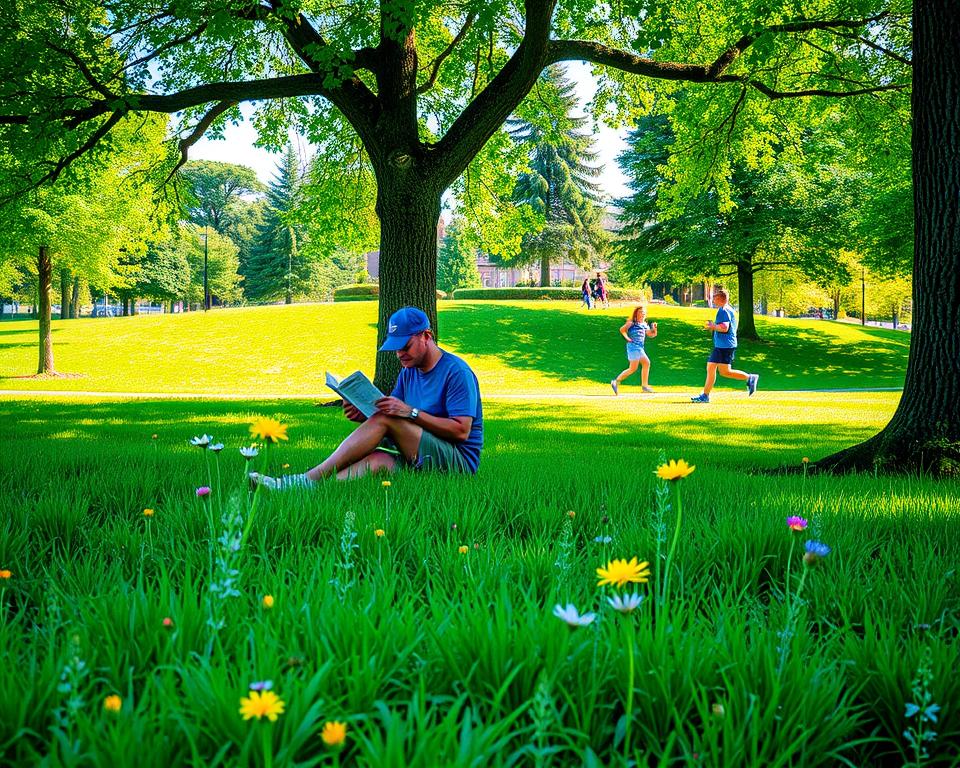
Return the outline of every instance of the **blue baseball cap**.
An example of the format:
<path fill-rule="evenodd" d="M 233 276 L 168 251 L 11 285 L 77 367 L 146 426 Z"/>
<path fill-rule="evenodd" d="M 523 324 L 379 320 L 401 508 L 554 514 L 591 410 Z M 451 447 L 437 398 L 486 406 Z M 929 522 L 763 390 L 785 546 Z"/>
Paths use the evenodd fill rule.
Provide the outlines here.
<path fill-rule="evenodd" d="M 388 322 L 388 332 L 387 339 L 379 351 L 396 351 L 402 349 L 412 336 L 430 329 L 430 323 L 426 314 L 421 310 L 415 307 L 403 307 L 392 314 Z"/>

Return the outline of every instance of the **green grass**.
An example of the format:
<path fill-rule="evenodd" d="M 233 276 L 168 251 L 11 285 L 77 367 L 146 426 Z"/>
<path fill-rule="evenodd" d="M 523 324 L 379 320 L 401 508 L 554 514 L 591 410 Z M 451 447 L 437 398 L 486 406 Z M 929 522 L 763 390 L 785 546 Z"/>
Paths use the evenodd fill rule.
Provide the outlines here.
<path fill-rule="evenodd" d="M 960 765 L 960 679 L 956 675 L 960 621 L 960 495 L 956 484 L 913 478 L 766 475 L 759 470 L 815 457 L 872 434 L 888 420 L 899 396 L 881 393 L 721 398 L 707 410 L 669 400 L 487 401 L 487 445 L 477 478 L 395 475 L 388 490 L 375 478 L 260 499 L 249 542 L 235 554 L 239 596 L 211 604 L 211 557 L 222 528 L 219 500 L 247 510 L 240 445 L 252 414 L 276 415 L 290 425 L 291 440 L 266 456 L 269 472 L 311 465 L 350 430 L 338 413 L 303 401 L 219 402 L 0 399 L 0 568 L 14 572 L 0 589 L 0 764 L 110 765 L 135 754 L 138 766 L 262 764 L 265 738 L 275 766 L 335 764 L 318 735 L 324 720 L 346 720 L 350 731 L 339 764 L 369 766 L 623 765 L 630 658 L 623 639 L 635 631 L 630 755 L 638 765 L 774 766 L 903 765 L 916 759 L 902 734 L 918 668 L 928 664 L 930 699 L 941 707 L 926 765 Z M 657 558 L 657 483 L 653 473 L 660 452 L 698 465 L 682 483 L 683 521 L 668 603 L 656 607 L 657 580 L 640 588 L 647 596 L 629 626 L 606 606 L 594 572 L 609 557 Z M 812 518 L 812 531 L 835 551 L 807 575 L 789 634 L 784 589 L 789 562 L 794 593 L 804 570 L 783 520 L 794 513 Z M 237 709 L 250 681 L 271 679 L 287 710 L 275 724 L 242 722 Z M 550 614 L 558 601 L 600 613 L 595 625 L 571 631 Z M 446 312 L 518 320 L 542 309 L 466 306 Z M 217 463 L 187 442 L 203 431 L 228 444 Z M 614 319 L 559 313 L 562 328 L 588 328 Z M 206 623 L 212 604 L 227 621 L 216 637 Z M 119 714 L 103 712 L 102 700 L 113 692 L 124 698 Z M 560 362 L 556 373 L 527 374 L 565 387 Z M 499 365 L 505 381 L 525 370 L 519 362 Z M 195 497 L 195 487 L 214 485 L 210 507 Z M 663 520 L 668 540 L 673 534 L 673 510 Z M 680 334 L 680 314 L 662 327 Z M 260 607 L 265 593 L 276 598 L 272 611 Z"/>
<path fill-rule="evenodd" d="M 312 395 L 324 392 L 323 371 L 345 374 L 360 368 L 372 374 L 376 329 L 376 303 L 362 302 L 345 304 L 272 306 L 182 314 L 53 321 L 53 333 L 57 370 L 77 377 L 48 380 L 24 378 L 36 370 L 37 346 L 36 323 L 23 321 L 0 323 L 0 389 L 269 395 Z M 477 372 L 483 393 L 608 393 L 608 382 L 626 366 L 623 343 L 618 330 L 632 306 L 587 312 L 568 302 L 441 302 L 440 307 L 440 344 L 467 359 Z M 758 318 L 762 343 L 742 342 L 737 365 L 761 373 L 761 391 L 902 386 L 910 335 L 905 333 L 824 321 Z M 649 318 L 659 323 L 660 335 L 647 344 L 653 363 L 651 383 L 660 389 L 700 390 L 711 340 L 701 326 L 713 311 L 653 306 Z M 639 391 L 639 375 L 623 384 L 623 392 Z M 732 384 L 721 382 L 719 392 Z"/>

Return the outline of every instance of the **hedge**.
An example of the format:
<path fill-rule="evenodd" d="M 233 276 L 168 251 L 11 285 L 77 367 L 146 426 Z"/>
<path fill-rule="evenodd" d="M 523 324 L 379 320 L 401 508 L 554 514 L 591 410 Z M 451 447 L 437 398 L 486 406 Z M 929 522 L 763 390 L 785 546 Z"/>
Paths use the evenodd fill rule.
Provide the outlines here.
<path fill-rule="evenodd" d="M 579 300 L 583 297 L 579 288 L 563 287 L 515 287 L 508 288 L 457 289 L 453 293 L 453 299 L 484 300 Z M 645 301 L 645 296 L 642 289 L 626 289 L 607 287 L 608 299 L 616 301 Z"/>
<path fill-rule="evenodd" d="M 379 296 L 379 284 L 373 283 L 347 285 L 339 287 L 334 290 L 333 298 L 334 302 L 378 300 Z M 447 295 L 442 291 L 436 290 L 437 299 L 445 299 Z"/>

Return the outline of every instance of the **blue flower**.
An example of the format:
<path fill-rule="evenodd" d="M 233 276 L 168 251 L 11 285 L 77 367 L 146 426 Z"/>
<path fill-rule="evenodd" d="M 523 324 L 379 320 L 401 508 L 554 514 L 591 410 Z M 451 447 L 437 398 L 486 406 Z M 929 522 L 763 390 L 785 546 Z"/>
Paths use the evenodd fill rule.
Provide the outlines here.
<path fill-rule="evenodd" d="M 805 542 L 805 553 L 803 559 L 807 565 L 814 565 L 819 559 L 824 558 L 831 553 L 831 548 L 827 545 L 821 542 L 813 540 L 809 540 Z"/>

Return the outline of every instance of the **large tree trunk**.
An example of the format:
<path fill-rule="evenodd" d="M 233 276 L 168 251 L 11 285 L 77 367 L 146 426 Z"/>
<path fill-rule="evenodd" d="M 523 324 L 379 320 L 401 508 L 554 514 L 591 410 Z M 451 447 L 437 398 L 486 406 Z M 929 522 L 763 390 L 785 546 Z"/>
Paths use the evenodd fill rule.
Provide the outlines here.
<path fill-rule="evenodd" d="M 380 270 L 379 287 L 378 350 L 386 338 L 389 316 L 403 305 L 415 306 L 426 312 L 439 341 L 436 306 L 437 228 L 440 212 L 440 192 L 415 179 L 386 181 L 381 177 L 376 207 L 381 226 L 379 266 Z M 400 367 L 395 353 L 377 352 L 375 384 L 387 394 L 394 386 Z"/>
<path fill-rule="evenodd" d="M 70 286 L 71 288 L 70 271 L 67 269 L 61 269 L 60 274 L 60 291 L 61 295 L 60 310 L 60 319 L 68 319 L 70 315 Z"/>
<path fill-rule="evenodd" d="M 737 337 L 755 340 L 759 339 L 756 329 L 754 315 L 754 276 L 752 260 L 752 254 L 737 262 L 738 295 L 739 303 L 739 314 L 737 326 Z"/>
<path fill-rule="evenodd" d="M 541 257 L 540 272 L 540 285 L 543 287 L 548 287 L 551 285 L 550 266 L 550 258 L 548 254 L 546 254 Z"/>
<path fill-rule="evenodd" d="M 50 296 L 52 288 L 52 262 L 48 248 L 44 246 L 39 246 L 37 265 L 38 271 L 38 307 L 39 329 L 39 360 L 37 374 L 55 374 L 51 329 L 51 305 Z"/>
<path fill-rule="evenodd" d="M 960 102 L 960 18 L 954 11 L 952 0 L 915 0 L 913 21 L 914 39 L 912 108 L 913 112 L 912 150 L 915 217 L 912 338 L 903 394 L 889 425 L 868 441 L 822 459 L 816 466 L 834 471 L 885 470 L 948 476 L 960 475 L 960 261 L 960 123 L 957 119 L 957 106 Z"/>

